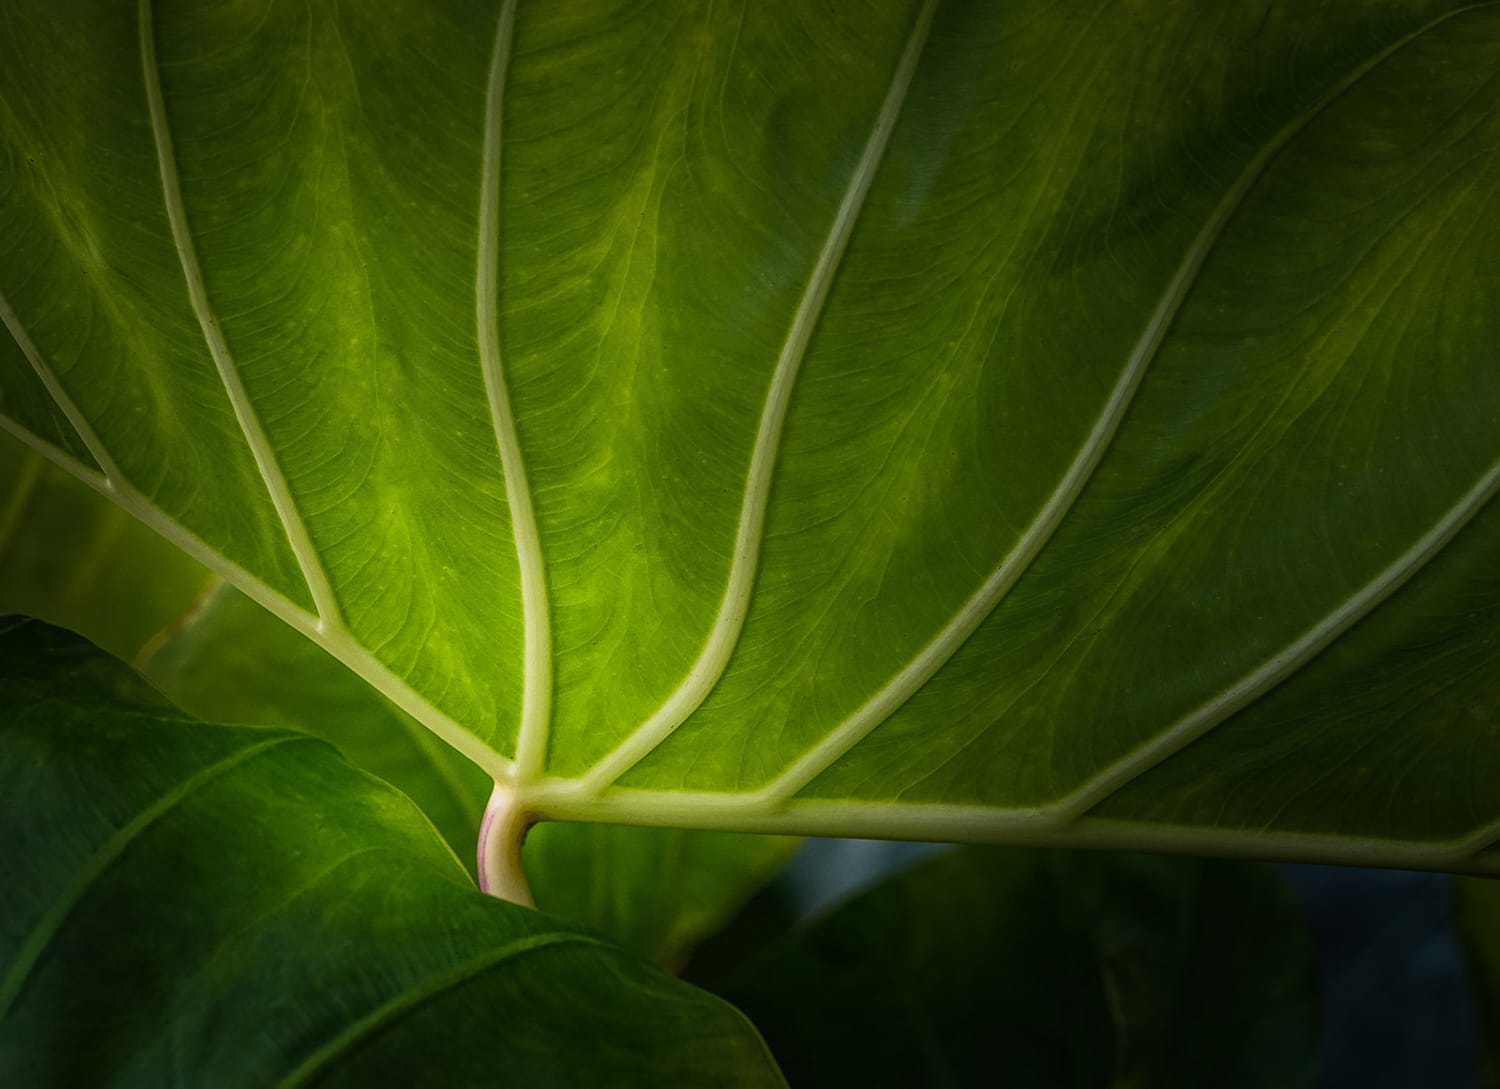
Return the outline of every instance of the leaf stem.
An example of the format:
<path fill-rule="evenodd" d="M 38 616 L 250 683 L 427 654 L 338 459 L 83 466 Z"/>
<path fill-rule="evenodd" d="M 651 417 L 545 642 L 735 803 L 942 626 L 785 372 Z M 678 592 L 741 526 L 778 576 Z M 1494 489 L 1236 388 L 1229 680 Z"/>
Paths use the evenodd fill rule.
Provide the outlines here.
<path fill-rule="evenodd" d="M 489 895 L 527 907 L 535 907 L 521 858 L 521 848 L 533 820 L 532 816 L 521 803 L 519 792 L 509 781 L 497 780 L 484 814 L 478 838 L 477 865 L 480 889 Z"/>

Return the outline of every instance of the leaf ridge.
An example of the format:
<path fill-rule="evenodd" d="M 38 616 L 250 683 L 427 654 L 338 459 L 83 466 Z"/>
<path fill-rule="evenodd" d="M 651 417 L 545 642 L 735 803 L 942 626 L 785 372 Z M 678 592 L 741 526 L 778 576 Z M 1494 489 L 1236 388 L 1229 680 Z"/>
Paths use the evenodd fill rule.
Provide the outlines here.
<path fill-rule="evenodd" d="M 501 141 L 505 82 L 512 51 L 517 0 L 504 0 L 499 15 L 487 86 L 476 271 L 476 310 L 481 367 L 503 475 L 520 574 L 524 629 L 523 690 L 521 720 L 517 736 L 515 774 L 523 782 L 539 774 L 544 763 L 551 713 L 552 673 L 550 620 L 544 561 L 518 433 L 508 391 L 502 357 L 498 307 Z"/>
<path fill-rule="evenodd" d="M 245 387 L 208 298 L 205 283 L 188 224 L 162 91 L 153 30 L 152 0 L 139 0 L 140 46 L 148 109 L 156 151 L 166 212 L 191 304 L 240 428 L 261 475 L 315 605 L 320 624 L 334 631 L 344 627 L 335 592 L 267 435 Z"/>
<path fill-rule="evenodd" d="M 795 312 L 775 368 L 762 411 L 747 477 L 729 576 L 714 622 L 699 654 L 678 687 L 648 719 L 597 764 L 582 781 L 584 791 L 597 792 L 607 787 L 664 741 L 704 701 L 723 674 L 743 628 L 753 590 L 773 474 L 787 409 L 802 361 L 856 223 L 881 162 L 920 61 L 939 0 L 926 0 L 917 16 L 887 92 Z"/>
<path fill-rule="evenodd" d="M 287 891 L 273 903 L 220 938 L 212 952 L 178 983 L 176 1000 L 163 1019 L 166 1024 L 179 1025 L 183 1016 L 200 1015 L 204 1005 L 204 994 L 193 992 L 199 981 L 218 972 L 221 976 L 224 962 L 243 952 L 234 948 L 235 944 L 243 941 L 284 913 L 297 907 L 299 902 L 328 884 L 349 865 L 374 855 L 390 855 L 393 862 L 411 863 L 411 851 L 388 843 L 376 843 L 353 849 Z M 179 1085 L 192 1085 L 202 1080 L 202 1070 L 193 1070 L 191 1077 L 179 1069 Z"/>
<path fill-rule="evenodd" d="M 8 1014 L 36 962 L 68 916 L 100 876 L 148 828 L 194 793 L 239 766 L 277 747 L 295 742 L 316 742 L 313 738 L 303 735 L 282 735 L 248 746 L 194 773 L 167 792 L 108 837 L 93 853 L 50 909 L 41 917 L 23 942 L 0 987 L 0 1021 Z"/>
<path fill-rule="evenodd" d="M 554 932 L 529 935 L 458 963 L 404 990 L 349 1025 L 313 1052 L 278 1083 L 278 1089 L 296 1089 L 307 1084 L 328 1068 L 329 1064 L 380 1029 L 429 1000 L 435 998 L 491 969 L 531 952 L 558 945 L 573 944 L 609 948 L 606 943 L 584 935 Z"/>
<path fill-rule="evenodd" d="M 1365 76 L 1412 41 L 1459 13 L 1451 11 L 1398 39 L 1346 74 L 1307 109 L 1286 123 L 1243 168 L 1191 242 L 1126 361 L 1125 367 L 1079 452 L 1059 484 L 1013 548 L 947 624 L 891 680 L 820 741 L 757 793 L 783 802 L 793 796 L 882 723 L 921 688 L 967 641 L 1018 581 L 1070 511 L 1108 449 L 1151 363 L 1221 233 L 1274 159 L 1310 123 Z"/>

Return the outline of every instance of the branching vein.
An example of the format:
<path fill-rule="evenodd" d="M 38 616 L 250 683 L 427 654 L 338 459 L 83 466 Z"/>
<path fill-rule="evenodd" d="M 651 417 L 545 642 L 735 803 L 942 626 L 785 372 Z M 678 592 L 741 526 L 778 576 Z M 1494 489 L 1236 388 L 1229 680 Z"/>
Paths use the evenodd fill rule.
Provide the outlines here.
<path fill-rule="evenodd" d="M 746 480 L 730 572 L 720 605 L 706 642 L 681 684 L 649 718 L 589 772 L 584 790 L 602 790 L 660 744 L 700 706 L 724 672 L 745 622 L 756 573 L 774 466 L 789 402 L 801 363 L 838 268 L 893 131 L 923 51 L 938 1 L 927 0 L 920 12 L 860 158 L 854 170 L 790 326 L 775 368 L 759 423 Z"/>
<path fill-rule="evenodd" d="M 111 501 L 210 570 L 232 584 L 263 607 L 334 656 L 374 688 L 496 779 L 508 779 L 514 776 L 513 764 L 424 698 L 343 629 L 330 631 L 313 615 L 200 538 L 123 479 L 110 480 L 0 412 L 0 427 Z"/>
<path fill-rule="evenodd" d="M 1125 362 L 1125 366 L 1087 437 L 1058 485 L 1019 540 L 980 587 L 965 602 L 953 619 L 896 675 L 829 734 L 760 792 L 771 798 L 789 799 L 884 721 L 919 690 L 966 642 L 1025 572 L 1072 507 L 1107 450 L 1153 358 L 1222 231 L 1274 158 L 1316 117 L 1367 74 L 1435 24 L 1431 24 L 1394 43 L 1349 74 L 1310 107 L 1281 128 L 1245 166 L 1192 241 Z"/>
<path fill-rule="evenodd" d="M 494 44 L 487 89 L 476 279 L 476 307 L 481 364 L 505 485 L 520 574 L 525 640 L 522 712 L 516 751 L 516 773 L 522 781 L 537 777 L 544 763 L 551 712 L 552 671 L 550 621 L 544 564 L 533 505 L 503 367 L 498 310 L 501 138 L 505 83 L 513 42 L 516 0 L 505 0 L 502 6 Z"/>
<path fill-rule="evenodd" d="M 1387 599 L 1427 565 L 1500 490 L 1500 461 L 1496 462 L 1458 502 L 1403 554 L 1284 649 L 1179 720 L 1151 740 L 1094 777 L 1050 810 L 1069 818 L 1080 816 L 1143 772 L 1160 763 L 1286 680 Z"/>
<path fill-rule="evenodd" d="M 58 377 L 42 355 L 3 294 L 0 294 L 0 319 L 28 361 L 44 388 L 62 413 L 111 485 L 117 485 L 124 477 L 104 444 L 76 403 L 64 388 Z"/>
<path fill-rule="evenodd" d="M 333 631 L 344 627 L 333 588 L 305 525 L 272 446 L 260 422 L 211 307 L 187 219 L 163 96 L 155 48 L 151 0 L 139 0 L 140 45 L 147 98 L 167 215 L 192 306 L 245 440 L 251 451 L 313 599 L 321 624 Z"/>

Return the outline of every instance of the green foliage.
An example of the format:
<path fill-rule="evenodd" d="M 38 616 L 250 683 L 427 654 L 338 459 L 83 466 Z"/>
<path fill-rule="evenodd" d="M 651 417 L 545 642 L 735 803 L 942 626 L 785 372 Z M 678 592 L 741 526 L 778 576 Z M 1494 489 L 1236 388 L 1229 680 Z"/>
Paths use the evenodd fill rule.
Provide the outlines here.
<path fill-rule="evenodd" d="M 140 658 L 145 675 L 188 711 L 211 721 L 285 724 L 333 742 L 350 761 L 394 784 L 414 799 L 471 867 L 474 838 L 490 787 L 487 777 L 341 665 L 226 584 L 202 599 Z M 546 824 L 530 832 L 523 857 L 539 908 L 586 925 L 670 968 L 679 965 L 697 939 L 716 930 L 755 888 L 774 875 L 797 845 L 782 837 L 576 824 Z"/>
<path fill-rule="evenodd" d="M 0 605 L 57 621 L 138 662 L 175 702 L 211 722 L 296 726 L 403 791 L 465 857 L 492 780 L 495 849 L 512 863 L 532 819 L 661 827 L 540 831 L 526 850 L 541 905 L 674 967 L 768 875 L 790 847 L 722 833 L 830 834 L 1165 849 L 1477 870 L 1500 867 L 1500 566 L 1500 210 L 1500 3 L 1429 0 L 1307 5 L 1241 0 L 927 0 L 762 4 L 402 0 L 372 5 L 18 0 L 0 9 L 0 424 L 31 452 L 0 452 Z M 232 1002 L 228 962 L 247 988 L 236 1016 L 263 1017 L 285 983 L 336 1033 L 367 1022 L 343 1000 L 345 982 L 379 1005 L 414 980 L 545 935 L 475 1002 L 518 1033 L 504 1062 L 595 1061 L 565 1044 L 590 1032 L 640 1048 L 598 1057 L 639 1079 L 674 1080 L 710 1051 L 773 1078 L 743 1021 L 574 925 L 480 902 L 407 801 L 300 739 L 249 757 L 249 726 L 192 726 L 90 651 L 40 628 L 7 628 L 3 823 L 16 873 L 13 935 L 56 913 L 59 942 L 4 958 L 6 1063 L 39 1063 L 33 1043 L 123 1004 L 127 979 L 157 988 L 64 1062 L 63 1081 L 251 1060 L 221 1043 L 195 987 Z M 1032 925 L 1061 873 L 1079 903 L 1037 933 L 1096 941 L 1091 925 L 1140 923 L 1133 897 L 1223 905 L 1230 934 L 1279 927 L 1275 895 L 1236 868 L 1034 859 L 1001 866 L 946 860 L 922 910 L 942 919 L 944 894 L 997 924 L 985 947 L 1022 957 L 1001 923 Z M 1088 1039 L 1079 1070 L 1202 1080 L 1192 1012 L 1140 1022 L 1169 1044 L 1119 1051 L 1098 991 L 1060 988 L 1053 1022 Z M 264 962 L 244 951 L 291 916 L 253 914 L 355 853 L 340 895 L 287 901 L 310 914 Z M 405 1057 L 465 1031 L 455 1065 L 484 1052 L 446 1001 L 393 1028 Z M 243 756 L 224 788 L 139 823 L 192 776 Z M 1180 913 L 1144 947 L 1231 957 Z M 107 509 L 53 486 L 40 455 L 100 495 Z M 120 888 L 94 901 L 96 851 L 144 829 L 96 878 Z M 1162 967 L 1151 985 L 1195 997 L 1200 983 Z M 297 1063 L 291 1038 L 264 1037 L 264 1062 Z"/>
<path fill-rule="evenodd" d="M 9 1085 L 424 1085 L 640 1085 L 766 1086 L 782 1084 L 754 1029 L 731 1008 L 578 929 L 481 894 L 423 816 L 402 794 L 349 767 L 323 742 L 285 730 L 205 725 L 169 708 L 128 671 L 77 638 L 35 624 L 0 621 L 0 698 L 8 709 L 0 755 L 0 828 L 24 849 L 5 852 L 0 875 L 0 1080 Z"/>
<path fill-rule="evenodd" d="M 293 727 L 331 742 L 355 765 L 384 779 L 413 799 L 472 871 L 475 833 L 491 785 L 486 776 L 324 652 L 73 479 L 0 436 L 0 479 L 11 482 L 15 524 L 31 531 L 0 536 L 11 547 L 0 550 L 0 605 L 73 628 L 132 663 L 179 707 L 206 721 Z M 697 940 L 716 929 L 794 850 L 797 842 L 780 837 L 555 823 L 532 831 L 524 856 L 538 903 L 549 913 L 581 923 L 667 966 L 677 966 Z M 67 525 L 67 535 L 45 536 L 47 525 Z"/>
<path fill-rule="evenodd" d="M 211 574 L 152 531 L 7 435 L 0 434 L 0 601 L 0 611 L 34 616 L 80 632 L 113 655 L 130 660 L 214 581 Z"/>
<path fill-rule="evenodd" d="M 1500 217 L 1493 212 L 1500 7 L 1438 0 L 1336 5 L 893 2 L 875 7 L 572 4 L 202 5 L 144 0 L 137 5 L 7 5 L 3 143 L 0 401 L 7 427 L 55 457 L 304 634 L 498 780 L 529 815 L 727 829 L 1172 846 L 1451 866 L 1495 837 L 1496 581 Z"/>
<path fill-rule="evenodd" d="M 1310 934 L 1291 893 L 1268 871 L 1247 863 L 1002 848 L 962 848 L 919 864 L 772 944 L 717 987 L 756 1020 L 794 1085 L 1081 1087 L 1208 1089 L 1292 1089 L 1313 1084 L 1317 1054 L 1317 989 Z"/>

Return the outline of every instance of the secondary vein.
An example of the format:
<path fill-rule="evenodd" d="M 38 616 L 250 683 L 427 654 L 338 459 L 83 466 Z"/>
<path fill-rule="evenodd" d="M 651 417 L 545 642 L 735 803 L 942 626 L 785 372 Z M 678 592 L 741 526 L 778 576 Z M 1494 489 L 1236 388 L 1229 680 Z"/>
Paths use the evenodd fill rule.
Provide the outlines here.
<path fill-rule="evenodd" d="M 125 480 L 112 481 L 4 414 L 0 412 L 0 427 L 130 514 L 332 655 L 375 689 L 497 780 L 514 777 L 514 765 L 410 687 L 407 683 L 343 629 L 329 630 L 319 619 L 200 538 Z"/>
<path fill-rule="evenodd" d="M 187 219 L 163 95 L 155 47 L 151 0 L 139 0 L 140 47 L 147 99 L 167 215 L 191 304 L 240 428 L 267 489 L 290 546 L 309 589 L 321 624 L 333 631 L 343 628 L 343 623 L 333 588 L 280 466 L 273 447 L 259 419 L 211 307 Z"/>
<path fill-rule="evenodd" d="M 105 445 L 79 407 L 69 394 L 20 321 L 4 295 L 0 292 L 0 319 L 30 365 L 45 389 L 87 450 L 108 482 L 117 486 L 123 479 L 123 475 Z"/>
<path fill-rule="evenodd" d="M 586 790 L 601 791 L 658 746 L 699 707 L 722 676 L 742 630 L 752 594 L 762 540 L 772 478 L 787 411 L 799 369 L 841 261 L 892 134 L 922 54 L 939 0 L 927 0 L 919 13 L 860 158 L 853 171 L 791 323 L 776 364 L 761 415 L 746 480 L 728 581 L 710 632 L 687 675 L 663 704 L 641 725 L 592 769 L 584 781 Z"/>
<path fill-rule="evenodd" d="M 967 641 L 1021 577 L 1071 509 L 1106 452 L 1168 330 L 1220 234 L 1273 159 L 1317 116 L 1371 71 L 1410 42 L 1446 19 L 1446 15 L 1394 42 L 1349 73 L 1306 110 L 1285 124 L 1243 168 L 1190 244 L 1129 356 L 1097 419 L 1059 484 L 1009 553 L 952 618 L 905 667 L 823 739 L 756 794 L 769 800 L 786 800 L 803 788 L 910 699 Z"/>
<path fill-rule="evenodd" d="M 336 1060 L 404 1015 L 497 967 L 505 965 L 527 954 L 562 945 L 584 945 L 609 950 L 605 944 L 586 935 L 561 932 L 528 935 L 496 948 L 490 949 L 441 971 L 395 995 L 364 1016 L 350 1023 L 307 1057 L 278 1083 L 278 1089 L 295 1089 L 308 1084 L 327 1071 Z"/>
<path fill-rule="evenodd" d="M 505 82 L 513 46 L 516 0 L 504 0 L 499 16 L 487 86 L 476 276 L 476 308 L 480 361 L 502 470 L 520 574 L 524 626 L 523 697 L 516 751 L 516 775 L 524 781 L 538 777 L 544 764 L 551 713 L 552 677 L 550 618 L 544 564 L 533 504 L 504 372 L 498 313 L 501 140 Z"/>
<path fill-rule="evenodd" d="M 1069 818 L 1082 815 L 1145 771 L 1164 760 L 1279 685 L 1395 593 L 1430 562 L 1500 491 L 1500 460 L 1496 463 L 1415 543 L 1365 585 L 1334 608 L 1287 647 L 1171 725 L 1168 729 L 1099 773 L 1049 810 Z"/>

